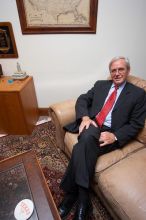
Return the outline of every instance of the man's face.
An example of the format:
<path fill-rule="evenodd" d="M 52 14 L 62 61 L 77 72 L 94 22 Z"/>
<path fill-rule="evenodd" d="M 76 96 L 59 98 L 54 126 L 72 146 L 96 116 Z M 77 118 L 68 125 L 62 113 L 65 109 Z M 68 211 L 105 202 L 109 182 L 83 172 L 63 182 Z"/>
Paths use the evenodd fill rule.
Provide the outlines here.
<path fill-rule="evenodd" d="M 113 81 L 116 85 L 121 85 L 126 79 L 130 71 L 129 68 L 128 70 L 124 59 L 120 59 L 118 60 L 113 62 L 110 68 L 110 71 L 111 77 Z"/>

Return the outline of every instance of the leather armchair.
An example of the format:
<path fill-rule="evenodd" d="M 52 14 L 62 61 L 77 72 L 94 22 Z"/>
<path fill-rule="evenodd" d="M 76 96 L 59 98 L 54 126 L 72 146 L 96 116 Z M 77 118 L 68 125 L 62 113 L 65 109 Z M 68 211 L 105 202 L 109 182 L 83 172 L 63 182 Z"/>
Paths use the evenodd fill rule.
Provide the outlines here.
<path fill-rule="evenodd" d="M 128 219 L 137 220 L 146 220 L 146 174 L 145 170 L 146 164 L 146 122 L 145 126 L 136 138 L 126 145 L 121 149 L 116 150 L 106 154 L 99 157 L 96 164 L 94 180 L 92 185 L 95 192 L 100 198 L 114 219 L 120 219 L 124 220 Z M 65 132 L 63 129 L 63 126 L 74 121 L 75 119 L 75 104 L 76 100 L 68 100 L 63 102 L 52 104 L 49 108 L 49 113 L 56 128 L 56 138 L 58 147 L 70 158 L 73 146 L 77 141 L 78 134 L 73 134 L 69 132 Z M 128 81 L 146 90 L 146 81 L 137 77 L 133 76 L 129 76 Z"/>

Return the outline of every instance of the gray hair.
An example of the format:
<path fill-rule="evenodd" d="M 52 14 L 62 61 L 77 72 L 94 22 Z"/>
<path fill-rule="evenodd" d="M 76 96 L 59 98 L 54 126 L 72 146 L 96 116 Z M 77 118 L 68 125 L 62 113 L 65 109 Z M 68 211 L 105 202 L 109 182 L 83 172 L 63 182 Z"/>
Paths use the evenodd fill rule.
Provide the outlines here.
<path fill-rule="evenodd" d="M 123 59 L 125 61 L 127 68 L 127 70 L 130 70 L 130 63 L 128 58 L 123 56 L 117 56 L 115 57 L 110 61 L 109 66 L 109 71 L 111 68 L 112 63 L 118 60 Z"/>

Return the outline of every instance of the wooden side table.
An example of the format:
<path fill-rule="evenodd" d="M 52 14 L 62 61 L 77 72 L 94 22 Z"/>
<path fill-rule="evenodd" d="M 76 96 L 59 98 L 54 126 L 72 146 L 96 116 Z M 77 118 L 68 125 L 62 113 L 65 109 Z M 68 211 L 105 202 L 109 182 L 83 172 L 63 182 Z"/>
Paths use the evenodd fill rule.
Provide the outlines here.
<path fill-rule="evenodd" d="M 0 78 L 0 134 L 7 134 L 20 135 L 31 134 L 36 123 L 38 119 L 39 114 L 38 113 L 38 107 L 35 90 L 34 86 L 33 79 L 32 77 L 27 77 L 26 79 L 22 80 L 14 80 L 14 81 L 9 77 L 5 76 Z"/>

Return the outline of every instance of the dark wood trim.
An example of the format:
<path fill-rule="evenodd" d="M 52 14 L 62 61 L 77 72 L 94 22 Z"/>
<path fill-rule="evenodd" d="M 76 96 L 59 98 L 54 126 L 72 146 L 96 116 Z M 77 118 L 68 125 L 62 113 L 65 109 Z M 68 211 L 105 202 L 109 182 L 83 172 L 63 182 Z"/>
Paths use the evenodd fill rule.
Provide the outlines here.
<path fill-rule="evenodd" d="M 89 34 L 95 34 L 96 32 L 97 15 L 98 7 L 98 0 L 91 0 L 89 1 L 90 5 L 89 18 L 89 24 L 81 24 L 83 23 L 72 25 L 74 24 L 67 24 L 69 25 L 63 24 L 63 25 L 56 23 L 55 25 L 53 24 L 36 25 L 32 23 L 31 26 L 28 22 L 27 19 L 27 15 L 28 11 L 26 7 L 25 6 L 25 2 L 28 0 L 16 0 L 18 10 L 20 21 L 22 32 L 24 34 L 67 34 L 80 34 L 84 33 Z M 81 19 L 81 18 L 83 15 L 78 14 L 77 18 L 75 19 Z M 35 3 L 39 11 L 39 4 L 41 3 Z M 68 11 L 62 13 L 64 13 L 64 14 Z M 85 19 L 86 18 L 82 18 L 83 19 Z M 36 12 L 37 14 L 37 9 Z"/>
<path fill-rule="evenodd" d="M 15 40 L 12 25 L 10 22 L 0 22 L 0 58 L 16 58 L 18 57 L 18 53 Z"/>
<path fill-rule="evenodd" d="M 48 114 L 49 108 L 38 108 L 39 116 L 49 116 L 49 112 Z"/>
<path fill-rule="evenodd" d="M 8 193 L 8 202 L 12 197 L 12 196 L 14 192 L 16 196 L 14 198 L 16 202 L 18 199 L 22 199 L 22 197 L 19 198 L 18 194 L 18 190 L 13 189 L 13 191 L 7 186 L 10 181 L 15 182 L 16 182 L 16 184 L 20 185 L 22 192 L 26 194 L 26 195 L 31 197 L 29 198 L 34 202 L 35 206 L 34 212 L 31 219 L 36 219 L 35 216 L 37 215 L 39 220 L 40 219 L 46 220 L 48 219 L 53 220 L 61 220 L 56 206 L 49 188 L 42 170 L 41 166 L 37 157 L 34 151 L 27 151 L 27 152 L 13 156 L 4 160 L 0 162 L 0 175 L 5 179 L 6 185 L 5 191 Z M 5 205 L 9 205 L 9 207 L 10 213 L 7 213 L 9 217 L 6 219 L 12 219 L 13 213 L 11 215 L 11 213 L 13 209 L 13 200 L 12 202 L 8 204 L 4 201 L 5 196 L 4 198 L 1 198 Z M 5 219 L 2 217 L 7 214 L 6 213 L 1 212 L 0 215 L 0 219 Z M 16 174 L 18 176 L 17 181 L 15 177 Z M 12 169 L 14 173 L 13 175 L 12 173 Z M 12 191 L 12 195 L 10 194 L 11 192 Z"/>

